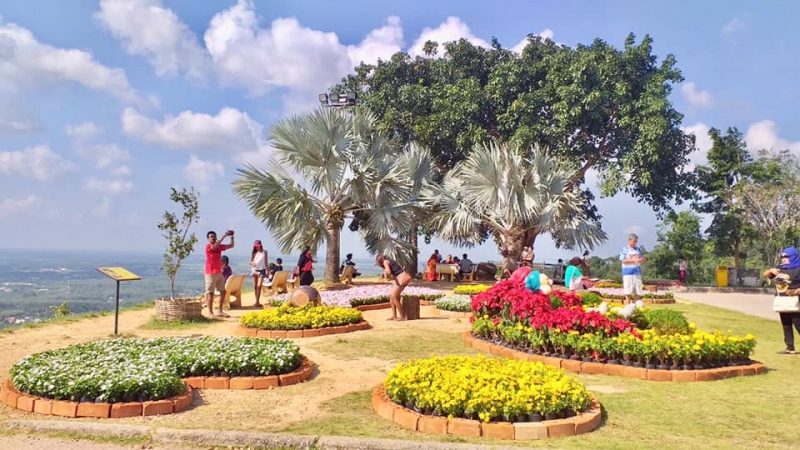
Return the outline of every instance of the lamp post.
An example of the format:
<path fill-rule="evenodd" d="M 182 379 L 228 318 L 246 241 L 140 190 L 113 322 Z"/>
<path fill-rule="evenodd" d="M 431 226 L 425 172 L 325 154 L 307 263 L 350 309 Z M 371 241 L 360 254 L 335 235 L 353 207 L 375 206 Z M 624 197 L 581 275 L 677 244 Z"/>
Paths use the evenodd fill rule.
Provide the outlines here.
<path fill-rule="evenodd" d="M 353 92 L 340 92 L 337 94 L 330 93 L 332 94 L 323 93 L 318 96 L 321 106 L 326 107 L 335 107 L 333 108 L 352 106 L 356 106 L 357 95 Z"/>

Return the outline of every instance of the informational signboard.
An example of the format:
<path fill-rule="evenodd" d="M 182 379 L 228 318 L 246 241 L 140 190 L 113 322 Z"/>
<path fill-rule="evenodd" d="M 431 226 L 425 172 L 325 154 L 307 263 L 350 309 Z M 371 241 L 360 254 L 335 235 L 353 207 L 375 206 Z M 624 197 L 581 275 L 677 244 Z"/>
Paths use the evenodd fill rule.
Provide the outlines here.
<path fill-rule="evenodd" d="M 125 281 L 141 280 L 141 277 L 122 267 L 98 267 L 96 270 L 108 277 L 116 281 L 116 303 L 115 312 L 114 331 L 114 335 L 118 335 L 118 321 L 120 297 L 120 282 Z"/>
<path fill-rule="evenodd" d="M 141 280 L 141 277 L 131 272 L 124 268 L 120 267 L 98 267 L 97 270 L 112 279 L 116 281 L 126 281 Z"/>

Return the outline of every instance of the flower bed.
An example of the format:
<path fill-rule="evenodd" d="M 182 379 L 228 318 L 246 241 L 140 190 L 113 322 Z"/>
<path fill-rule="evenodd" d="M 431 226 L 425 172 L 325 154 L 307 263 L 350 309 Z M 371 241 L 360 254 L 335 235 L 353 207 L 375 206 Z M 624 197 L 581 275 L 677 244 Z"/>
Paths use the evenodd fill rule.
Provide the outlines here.
<path fill-rule="evenodd" d="M 455 295 L 451 296 L 447 296 L 436 299 L 434 305 L 437 309 L 445 311 L 470 313 L 471 309 L 471 298 L 467 295 Z"/>
<path fill-rule="evenodd" d="M 485 422 L 500 420 L 519 422 L 533 422 L 568 417 L 585 410 L 591 405 L 591 397 L 582 384 L 561 370 L 538 363 L 482 357 L 448 356 L 414 360 L 397 366 L 391 370 L 384 381 L 387 395 L 393 402 L 422 414 L 454 418 L 475 419 Z"/>
<path fill-rule="evenodd" d="M 323 305 L 318 306 L 308 305 L 301 307 L 294 307 L 288 304 L 284 304 L 279 307 L 260 311 L 248 312 L 241 317 L 240 322 L 245 327 L 258 330 L 296 330 L 313 329 L 357 324 L 363 321 L 362 313 L 355 309 Z"/>
<path fill-rule="evenodd" d="M 492 285 L 481 284 L 477 285 L 460 285 L 455 287 L 453 293 L 459 295 L 473 295 L 478 294 L 484 292 L 492 287 Z"/>
<path fill-rule="evenodd" d="M 320 291 L 320 299 L 322 304 L 326 305 L 344 307 L 352 307 L 376 304 L 388 304 L 389 300 L 389 286 L 385 284 L 379 285 L 368 285 L 352 287 L 347 289 Z M 407 286 L 403 292 L 402 297 L 417 297 L 423 300 L 428 300 L 432 301 L 444 295 L 443 291 L 428 288 L 412 286 Z M 270 297 L 268 304 L 281 304 L 290 297 L 288 293 Z"/>
<path fill-rule="evenodd" d="M 634 311 L 627 320 L 618 316 L 615 307 L 606 314 L 592 309 L 584 310 L 581 298 L 571 293 L 556 291 L 550 296 L 535 294 L 509 281 L 503 281 L 484 293 L 472 297 L 472 333 L 482 339 L 527 353 L 575 359 L 579 361 L 620 363 L 636 367 L 661 366 L 665 369 L 682 370 L 747 365 L 756 343 L 753 335 L 739 336 L 717 332 L 710 333 L 692 329 L 687 331 L 661 335 L 652 330 L 641 330 L 650 324 L 646 313 Z"/>
<path fill-rule="evenodd" d="M 28 356 L 13 365 L 10 372 L 13 386 L 23 393 L 50 399 L 77 402 L 110 403 L 160 400 L 183 394 L 185 389 L 183 378 L 198 376 L 263 376 L 285 374 L 298 368 L 301 363 L 299 348 L 292 342 L 283 340 L 269 341 L 245 338 L 202 338 L 113 339 L 80 344 Z"/>
<path fill-rule="evenodd" d="M 624 300 L 625 298 L 624 289 L 620 288 L 600 288 L 594 287 L 590 290 L 606 299 L 615 300 Z M 670 292 L 659 293 L 647 292 L 639 297 L 646 302 L 652 301 L 654 303 L 674 303 L 674 295 Z"/>

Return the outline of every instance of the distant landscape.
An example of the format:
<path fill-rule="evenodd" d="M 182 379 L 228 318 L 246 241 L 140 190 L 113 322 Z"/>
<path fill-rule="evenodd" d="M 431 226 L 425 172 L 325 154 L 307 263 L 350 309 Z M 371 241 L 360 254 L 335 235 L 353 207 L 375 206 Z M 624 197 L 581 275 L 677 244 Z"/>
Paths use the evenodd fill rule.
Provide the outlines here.
<path fill-rule="evenodd" d="M 42 320 L 54 316 L 49 306 L 56 306 L 66 301 L 70 312 L 77 313 L 114 310 L 116 283 L 97 271 L 97 267 L 123 267 L 143 278 L 137 281 L 122 282 L 120 292 L 120 307 L 130 306 L 169 295 L 169 280 L 161 270 L 162 255 L 158 254 L 149 254 L 81 251 L 77 252 L 42 250 L 7 250 L 0 251 L 0 329 L 18 324 Z M 195 296 L 202 294 L 204 257 L 200 254 L 194 254 L 184 262 L 176 280 L 176 295 Z M 231 263 L 234 273 L 249 273 L 248 257 L 244 255 L 231 255 Z M 378 274 L 378 270 L 370 260 L 356 260 L 358 270 L 366 275 Z M 296 263 L 296 257 L 283 257 L 285 269 L 290 270 Z M 324 261 L 315 266 L 315 278 L 321 278 L 324 270 Z M 252 287 L 252 282 L 248 280 L 245 288 Z"/>

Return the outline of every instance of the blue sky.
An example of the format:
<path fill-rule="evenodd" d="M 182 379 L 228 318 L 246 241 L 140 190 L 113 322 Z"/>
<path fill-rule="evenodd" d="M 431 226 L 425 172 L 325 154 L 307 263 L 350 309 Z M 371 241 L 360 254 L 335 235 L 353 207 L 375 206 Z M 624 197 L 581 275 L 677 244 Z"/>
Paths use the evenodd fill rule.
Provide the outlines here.
<path fill-rule="evenodd" d="M 683 127 L 698 135 L 698 150 L 692 157 L 693 163 L 703 163 L 708 146 L 707 128 L 737 126 L 746 134 L 749 149 L 772 148 L 800 152 L 800 117 L 791 109 L 800 99 L 798 83 L 800 32 L 792 20 L 800 16 L 800 3 L 785 0 L 757 4 L 752 2 L 506 1 L 502 2 L 426 1 L 371 2 L 283 1 L 105 0 L 101 1 L 5 0 L 0 5 L 0 173 L 0 228 L 5 238 L 4 248 L 111 249 L 161 252 L 164 243 L 155 225 L 167 207 L 169 186 L 194 186 L 201 191 L 201 221 L 196 230 L 202 239 L 207 229 L 236 228 L 240 254 L 247 251 L 253 239 L 261 239 L 274 254 L 270 234 L 231 193 L 230 183 L 243 163 L 264 164 L 271 152 L 262 135 L 277 118 L 315 107 L 316 97 L 361 60 L 371 62 L 400 50 L 416 52 L 425 40 L 449 41 L 463 37 L 483 46 L 495 35 L 505 47 L 514 48 L 531 32 L 571 46 L 601 38 L 619 47 L 629 32 L 652 35 L 656 55 L 674 54 L 687 81 L 674 88 L 672 99 L 684 116 Z M 653 212 L 624 194 L 597 201 L 610 241 L 593 252 L 604 257 L 615 254 L 629 232 L 636 231 L 647 248 L 655 245 L 657 221 Z M 424 258 L 435 247 L 446 254 L 469 253 L 472 260 L 499 260 L 492 242 L 469 250 L 436 241 L 420 248 Z M 539 262 L 571 257 L 577 251 L 557 250 L 548 238 L 539 238 L 534 249 Z M 357 236 L 344 229 L 342 251 L 367 256 Z"/>

